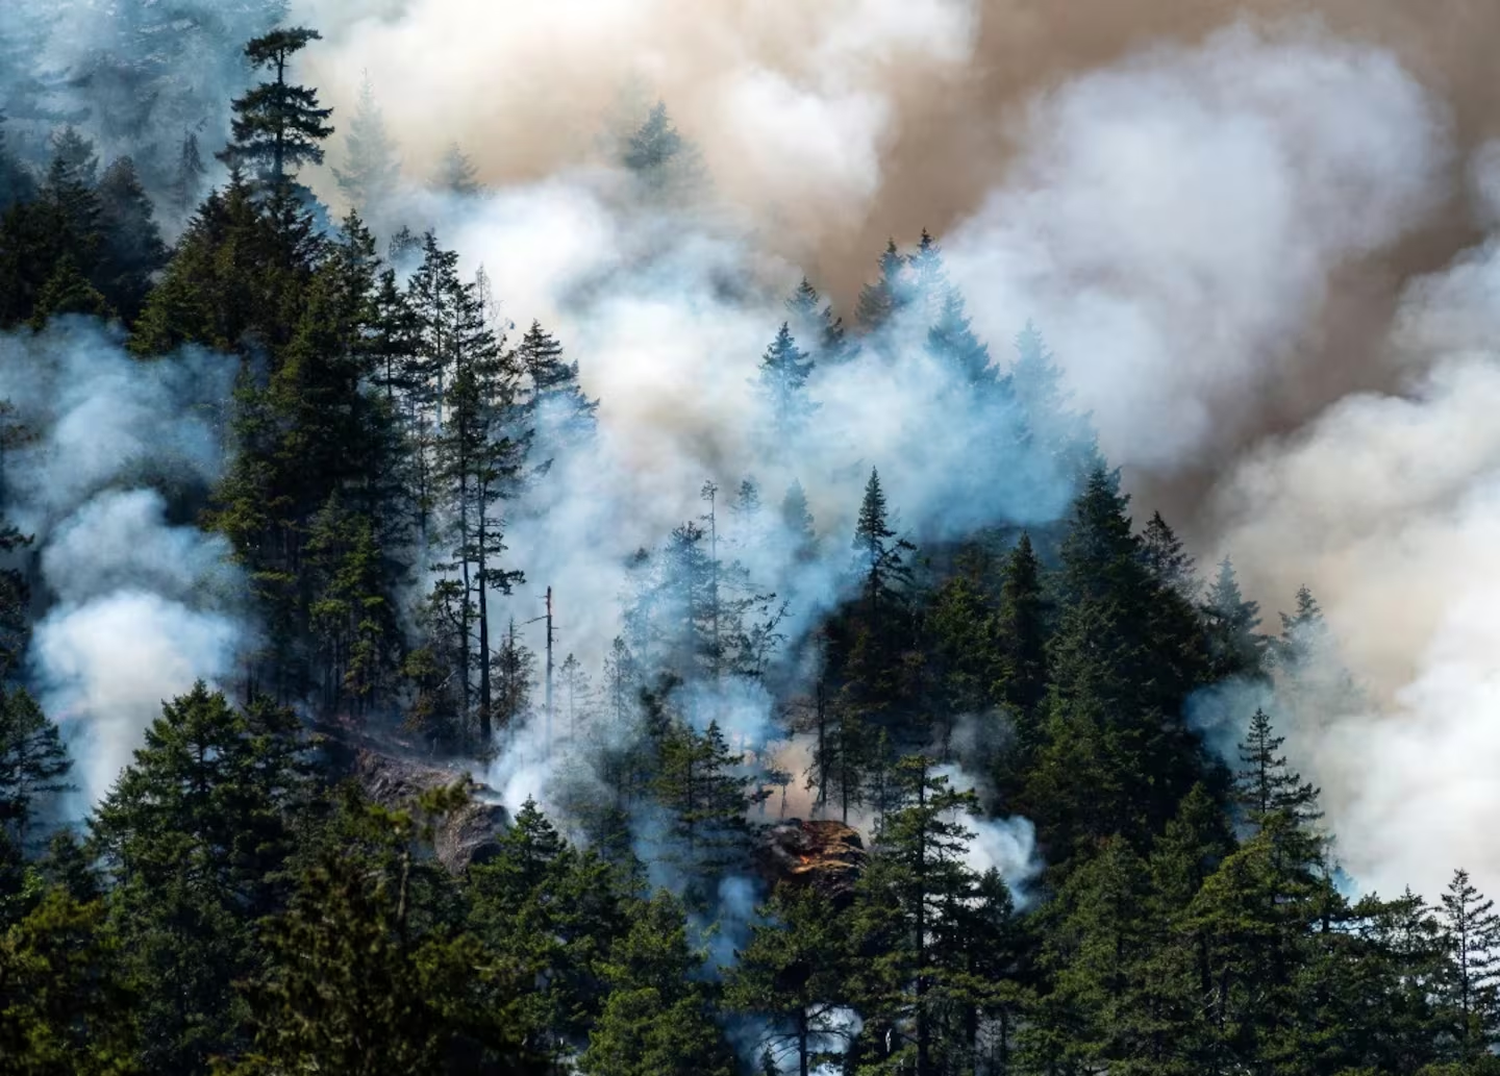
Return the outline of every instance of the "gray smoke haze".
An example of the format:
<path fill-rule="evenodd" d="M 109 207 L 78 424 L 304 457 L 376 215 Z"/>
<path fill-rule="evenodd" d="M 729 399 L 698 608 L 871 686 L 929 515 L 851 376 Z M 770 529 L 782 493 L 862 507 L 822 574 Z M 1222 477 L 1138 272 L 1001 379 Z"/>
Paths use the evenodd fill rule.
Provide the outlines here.
<path fill-rule="evenodd" d="M 73 751 L 80 814 L 107 791 L 165 701 L 199 680 L 227 677 L 248 632 L 236 609 L 245 585 L 228 564 L 228 543 L 172 516 L 171 500 L 200 498 L 220 468 L 219 412 L 232 384 L 233 365 L 220 357 L 195 353 L 145 364 L 131 358 L 107 331 L 80 319 L 63 319 L 38 336 L 26 331 L 0 337 L 0 398 L 9 399 L 30 440 L 4 457 L 5 513 L 23 532 L 36 536 L 33 586 L 47 611 L 35 629 L 29 668 L 45 708 L 62 727 Z"/>
<path fill-rule="evenodd" d="M 1428 511 L 1446 480 L 1467 491 L 1473 467 L 1395 466 L 1424 428 L 1445 460 L 1456 457 L 1443 401 L 1462 401 L 1480 416 L 1489 359 L 1475 359 L 1461 392 L 1441 373 L 1415 396 L 1367 393 L 1405 383 L 1415 355 L 1455 349 L 1432 335 L 1464 333 L 1471 352 L 1491 319 L 1482 257 L 1466 255 L 1441 276 L 1394 288 L 1390 268 L 1463 207 L 1465 236 L 1494 219 L 1489 150 L 1468 152 L 1462 115 L 1397 54 L 1308 23 L 1262 29 L 1242 21 L 1189 46 L 1157 45 L 1049 88 L 1009 119 L 1016 154 L 944 238 L 951 273 L 1002 364 L 1006 339 L 1030 316 L 1038 319 L 1146 510 L 1201 480 L 1204 461 L 1217 461 L 1211 513 L 1188 504 L 1175 518 L 1204 554 L 1231 552 L 1270 615 L 1305 581 L 1321 597 L 1357 680 L 1373 686 L 1374 713 L 1327 717 L 1292 731 L 1297 763 L 1322 785 L 1347 865 L 1367 885 L 1412 881 L 1431 893 L 1460 861 L 1494 887 L 1500 879 L 1470 838 L 1431 840 L 1431 833 L 1479 833 L 1484 818 L 1438 751 L 1431 770 L 1378 788 L 1372 776 L 1403 767 L 1418 743 L 1440 748 L 1451 730 L 1484 729 L 1489 711 L 1475 695 L 1440 727 L 1418 715 L 1432 709 L 1426 655 L 1485 603 L 1457 603 L 1462 590 L 1339 545 L 1371 520 L 1400 520 L 1400 551 L 1419 539 L 1440 549 L 1430 563 L 1453 576 L 1478 573 L 1451 545 L 1474 524 Z M 757 404 L 747 382 L 798 266 L 741 223 L 686 236 L 648 280 L 630 278 L 635 225 L 591 186 L 600 173 L 580 168 L 505 188 L 459 223 L 452 242 L 489 269 L 510 310 L 551 319 L 602 400 L 603 448 L 576 477 L 579 543 L 513 531 L 516 559 L 560 587 L 562 609 L 580 635 L 608 636 L 610 597 L 625 588 L 614 552 L 698 514 L 697 484 L 754 473 L 770 500 L 792 476 L 807 486 L 828 551 L 813 570 L 763 563 L 758 578 L 797 598 L 801 616 L 835 597 L 861 468 L 884 463 L 906 526 L 918 534 L 980 522 L 952 475 L 977 463 L 997 479 L 1030 469 L 997 454 L 897 328 L 887 346 L 903 360 L 826 371 L 814 388 L 824 433 L 779 458 L 756 445 Z M 1055 516 L 1066 492 L 1039 470 L 976 510 L 1025 521 Z M 1325 481 L 1284 444 L 1307 442 L 1345 470 Z M 726 264 L 763 286 L 727 301 L 712 286 Z M 1414 782 L 1447 791 L 1423 817 L 1401 812 Z M 748 708 L 745 743 L 753 751 L 770 734 L 770 712 Z M 1405 423 L 1358 420 L 1370 408 L 1412 412 Z M 610 281 L 579 304 L 579 281 Z M 1370 321 L 1349 338 L 1339 330 L 1353 314 Z M 1396 498 L 1381 491 L 1404 475 L 1412 490 Z M 1381 482 L 1354 479 L 1367 467 Z"/>
<path fill-rule="evenodd" d="M 1244 559 L 1257 589 L 1284 592 L 1305 579 L 1315 585 L 1346 662 L 1357 673 L 1368 698 L 1298 723 L 1295 745 L 1325 788 L 1330 823 L 1349 868 L 1361 881 L 1390 891 L 1407 882 L 1432 892 L 1458 862 L 1491 890 L 1500 885 L 1500 857 L 1487 837 L 1487 821 L 1500 806 L 1493 775 L 1500 758 L 1500 627 L 1495 580 L 1500 577 L 1500 441 L 1493 418 L 1500 403 L 1500 358 L 1494 329 L 1500 328 L 1500 243 L 1490 238 L 1443 271 L 1409 286 L 1387 348 L 1389 359 L 1407 371 L 1403 392 L 1352 394 L 1294 435 L 1264 445 L 1238 465 L 1217 493 L 1222 542 Z M 1483 154 L 1480 167 L 1493 167 L 1493 155 Z"/>
<path fill-rule="evenodd" d="M 846 586 L 848 536 L 864 473 L 879 465 L 908 531 L 936 538 L 991 519 L 1050 520 L 1069 493 L 1045 460 L 1007 455 L 992 416 L 970 410 L 899 325 L 856 363 L 818 374 L 816 432 L 769 448 L 751 377 L 803 270 L 847 309 L 889 233 L 906 242 L 932 227 L 998 363 L 1026 318 L 1037 318 L 1145 513 L 1160 505 L 1206 558 L 1229 552 L 1270 615 L 1304 582 L 1318 595 L 1367 700 L 1358 714 L 1327 713 L 1291 731 L 1298 764 L 1320 783 L 1349 868 L 1367 884 L 1435 889 L 1459 863 L 1500 890 L 1500 858 L 1479 839 L 1495 807 L 1485 779 L 1499 750 L 1491 561 L 1497 549 L 1494 414 L 1500 254 L 1484 234 L 1500 220 L 1500 81 L 1492 77 L 1500 7 L 1457 0 L 1219 0 L 1191 5 L 1158 0 L 845 0 L 813 5 L 786 0 L 565 0 L 538 6 L 467 0 L 297 0 L 292 15 L 325 31 L 300 71 L 346 116 L 368 69 L 414 184 L 452 140 L 462 143 L 494 190 L 464 204 L 409 191 L 412 212 L 493 279 L 503 316 L 556 330 L 602 404 L 600 444 L 585 457 L 558 460 L 552 488 L 511 520 L 512 557 L 532 581 L 495 610 L 522 623 L 540 614 L 539 587 L 557 587 L 563 645 L 596 663 L 618 626 L 617 598 L 632 585 L 621 558 L 705 510 L 696 491 L 710 477 L 727 492 L 753 474 L 769 507 L 794 477 L 806 487 L 824 544 L 807 564 L 773 540 L 744 555 L 755 582 L 793 599 L 790 638 Z M 127 668 L 222 668 L 234 622 L 179 567 L 208 562 L 211 541 L 170 523 L 136 478 L 111 471 L 110 455 L 75 449 L 52 483 L 20 480 L 15 506 L 45 535 L 69 633 L 38 632 L 39 669 L 58 692 L 109 714 L 107 654 L 92 649 L 139 579 L 151 580 L 150 615 L 219 618 L 158 633 L 164 657 Z M 664 98 L 713 175 L 714 204 L 688 219 L 642 211 L 597 149 L 601 122 L 633 82 Z M 524 725 L 494 780 L 514 799 L 573 764 Z M 769 701 L 738 693 L 693 709 L 734 716 L 736 740 L 750 753 L 772 749 Z M 75 565 L 91 534 L 130 533 L 144 563 Z M 177 464 L 204 475 L 215 466 L 185 429 Z M 128 445 L 147 426 L 101 426 Z"/>

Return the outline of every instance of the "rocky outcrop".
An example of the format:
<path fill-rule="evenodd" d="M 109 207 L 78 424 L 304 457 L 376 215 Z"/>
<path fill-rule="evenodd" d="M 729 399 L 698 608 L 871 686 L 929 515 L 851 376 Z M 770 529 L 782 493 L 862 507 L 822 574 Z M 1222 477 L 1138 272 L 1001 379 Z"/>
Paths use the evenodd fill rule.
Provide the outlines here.
<path fill-rule="evenodd" d="M 405 808 L 425 791 L 452 786 L 457 781 L 468 781 L 472 798 L 468 805 L 443 821 L 433 835 L 436 856 L 450 872 L 459 873 L 472 863 L 485 861 L 499 849 L 495 837 L 509 824 L 508 814 L 491 789 L 473 782 L 462 768 L 419 762 L 366 747 L 355 750 L 352 768 L 354 776 L 377 803 L 390 808 Z"/>
<path fill-rule="evenodd" d="M 849 897 L 867 855 L 859 832 L 838 821 L 789 819 L 763 831 L 759 857 L 761 873 L 768 886 L 773 887 L 781 883 L 809 886 L 831 899 Z"/>

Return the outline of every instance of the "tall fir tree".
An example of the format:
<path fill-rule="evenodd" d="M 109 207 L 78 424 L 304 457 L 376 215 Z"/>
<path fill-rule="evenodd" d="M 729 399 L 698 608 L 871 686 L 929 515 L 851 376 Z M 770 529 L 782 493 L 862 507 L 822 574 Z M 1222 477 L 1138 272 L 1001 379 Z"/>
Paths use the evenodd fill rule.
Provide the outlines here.
<path fill-rule="evenodd" d="M 1462 1064 L 1472 1064 L 1489 1053 L 1500 1035 L 1500 914 L 1495 913 L 1493 900 L 1483 897 L 1465 870 L 1457 869 L 1440 900 L 1438 915 L 1446 959 L 1444 973 L 1438 985 L 1444 1016 L 1454 1040 L 1454 1059 Z"/>
<path fill-rule="evenodd" d="M 74 790 L 68 779 L 72 763 L 57 725 L 50 720 L 29 692 L 24 687 L 14 686 L 0 690 L 0 835 L 7 835 L 16 847 L 24 851 L 40 806 L 55 800 L 58 795 Z"/>
<path fill-rule="evenodd" d="M 804 276 L 785 304 L 790 317 L 791 332 L 794 338 L 807 342 L 812 360 L 818 365 L 835 366 L 851 360 L 858 350 L 849 338 L 842 318 L 836 315 L 831 304 L 825 302 L 808 279 Z"/>
<path fill-rule="evenodd" d="M 1202 605 L 1208 636 L 1209 655 L 1214 679 L 1223 680 L 1235 677 L 1253 679 L 1263 676 L 1266 671 L 1268 639 L 1256 632 L 1261 622 L 1259 604 L 1244 597 L 1231 561 L 1227 556 L 1220 564 L 1217 576 L 1205 595 Z"/>
<path fill-rule="evenodd" d="M 154 208 L 129 157 L 121 157 L 108 167 L 98 185 L 100 245 L 98 264 L 92 275 L 93 282 L 108 303 L 128 323 L 133 323 L 143 308 L 154 275 L 167 264 L 169 253 L 154 219 Z"/>
<path fill-rule="evenodd" d="M 860 953 L 869 963 L 867 994 L 859 999 L 869 1032 L 881 1071 L 906 1070 L 922 1076 L 932 1076 L 948 1070 L 953 1042 L 942 1032 L 943 1018 L 959 995 L 961 963 L 949 949 L 960 944 L 958 909 L 973 899 L 978 880 L 966 863 L 967 848 L 974 835 L 963 823 L 962 815 L 979 813 L 974 793 L 956 791 L 928 758 L 916 754 L 902 759 L 895 770 L 900 804 L 886 816 L 877 836 L 874 856 L 857 885 L 857 905 L 854 929 Z"/>
<path fill-rule="evenodd" d="M 206 172 L 197 135 L 195 131 L 186 131 L 182 140 L 169 192 L 169 205 L 179 220 L 187 219 L 199 202 L 202 195 Z"/>
<path fill-rule="evenodd" d="M 910 302 L 909 285 L 906 275 L 907 261 L 892 238 L 879 261 L 879 277 L 875 282 L 865 285 L 859 297 L 855 313 L 855 320 L 861 331 L 868 335 L 887 327 L 895 317 Z"/>
<path fill-rule="evenodd" d="M 818 407 L 807 396 L 807 382 L 814 365 L 808 354 L 800 349 L 792 335 L 788 323 L 783 323 L 761 359 L 758 378 L 759 390 L 768 408 L 775 444 L 783 446 L 804 428 L 807 421 Z"/>
<path fill-rule="evenodd" d="M 244 53 L 252 69 L 270 69 L 275 79 L 258 84 L 233 102 L 233 141 L 217 156 L 230 167 L 256 166 L 273 189 L 280 189 L 291 175 L 305 164 L 322 164 L 325 155 L 321 145 L 335 130 L 326 122 L 333 110 L 319 107 L 316 90 L 287 81 L 293 56 L 313 41 L 322 39 L 319 32 L 301 26 L 276 30 L 247 42 Z"/>
<path fill-rule="evenodd" d="M 345 168 L 333 170 L 340 190 L 362 217 L 374 221 L 383 220 L 388 204 L 399 183 L 400 167 L 367 71 L 363 77 L 355 110 L 350 120 L 345 145 Z"/>
<path fill-rule="evenodd" d="M 736 1071 L 733 1055 L 714 1019 L 715 1011 L 708 986 L 695 974 L 704 958 L 689 945 L 683 905 L 663 892 L 633 909 L 630 932 L 615 942 L 602 966 L 611 989 L 600 1018 L 591 1031 L 589 1046 L 579 1060 L 580 1070 L 590 1076 L 729 1076 Z"/>
<path fill-rule="evenodd" d="M 462 197 L 469 197 L 478 193 L 481 189 L 475 166 L 469 157 L 457 143 L 452 143 L 446 149 L 434 176 L 435 188 L 441 192 Z"/>

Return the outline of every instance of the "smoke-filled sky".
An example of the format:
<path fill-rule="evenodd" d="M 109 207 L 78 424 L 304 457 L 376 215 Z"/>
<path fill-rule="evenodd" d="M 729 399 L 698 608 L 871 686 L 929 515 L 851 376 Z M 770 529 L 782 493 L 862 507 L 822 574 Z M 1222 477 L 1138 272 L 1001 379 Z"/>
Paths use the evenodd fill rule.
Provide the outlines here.
<path fill-rule="evenodd" d="M 846 309 L 888 234 L 909 243 L 924 225 L 942 237 L 952 269 L 997 357 L 1027 317 L 1041 325 L 1144 511 L 1161 506 L 1207 560 L 1231 552 L 1269 621 L 1304 581 L 1317 593 L 1370 700 L 1370 714 L 1337 715 L 1292 732 L 1300 763 L 1322 783 L 1347 866 L 1369 886 L 1436 889 L 1459 862 L 1500 887 L 1500 856 L 1479 838 L 1500 805 L 1500 595 L 1489 595 L 1500 538 L 1500 445 L 1491 420 L 1500 397 L 1500 268 L 1485 231 L 1500 221 L 1500 170 L 1486 140 L 1500 132 L 1500 81 L 1491 77 L 1500 7 L 1481 1 L 1354 0 L 1226 2 L 978 0 L 719 0 L 561 0 L 545 5 L 429 0 L 369 4 L 301 0 L 298 11 L 329 39 L 308 58 L 308 73 L 336 103 L 348 104 L 367 69 L 410 170 L 421 173 L 455 139 L 505 193 L 452 240 L 489 267 L 516 317 L 554 314 L 560 294 L 620 249 L 619 223 L 568 179 L 590 160 L 604 116 L 631 92 L 662 96 L 703 154 L 719 198 L 738 215 L 737 257 L 784 283 L 804 269 Z M 660 475 L 645 488 L 681 487 L 694 468 L 740 454 L 737 385 L 703 373 L 702 351 L 752 348 L 765 320 L 691 326 L 666 306 L 568 326 L 622 460 Z M 663 513 L 687 514 L 693 486 Z M 677 349 L 646 346 L 677 332 Z"/>
<path fill-rule="evenodd" d="M 1026 320 L 1036 319 L 1135 496 L 1138 519 L 1159 506 L 1207 564 L 1230 552 L 1272 629 L 1300 583 L 1313 587 L 1368 698 L 1363 713 L 1325 713 L 1289 731 L 1296 762 L 1320 783 L 1347 868 L 1367 886 L 1437 891 L 1457 864 L 1500 892 L 1500 853 L 1482 838 L 1500 803 L 1500 519 L 1500 354 L 1500 80 L 1492 76 L 1500 7 L 1489 0 L 821 0 L 292 0 L 292 16 L 325 34 L 298 61 L 345 126 L 366 71 L 412 180 L 429 175 L 449 142 L 461 143 L 492 190 L 458 207 L 410 194 L 470 269 L 485 265 L 506 318 L 543 318 L 582 365 L 586 389 L 603 398 L 598 454 L 560 466 L 545 502 L 512 520 L 512 553 L 537 587 L 557 581 L 565 648 L 597 649 L 614 631 L 623 550 L 657 544 L 672 526 L 701 512 L 700 483 L 755 474 L 772 504 L 794 477 L 806 487 L 821 529 L 842 544 L 868 466 L 879 465 L 903 521 L 929 535 L 961 531 L 984 509 L 1026 522 L 1055 515 L 1062 493 L 1048 475 L 993 456 L 978 421 L 931 368 L 855 365 L 815 380 L 823 436 L 779 451 L 756 440 L 753 368 L 784 314 L 780 300 L 805 271 L 848 314 L 888 235 L 907 245 L 931 228 L 997 361 Z M 108 786 L 131 735 L 176 681 L 227 672 L 242 626 L 218 596 L 215 540 L 171 522 L 130 466 L 146 417 L 214 396 L 203 375 L 158 383 L 132 372 L 113 340 L 74 334 L 0 343 L 42 356 L 35 383 L 2 385 L 45 434 L 34 485 L 11 490 L 11 510 L 45 538 L 41 566 L 62 602 L 38 630 L 35 661 L 54 710 L 86 716 L 102 748 L 85 764 L 89 792 Z M 702 155 L 713 186 L 710 206 L 670 223 L 632 208 L 598 154 L 606 124 L 660 95 Z M 833 598 L 832 572 L 753 564 L 759 579 L 799 598 L 794 621 Z M 190 412 L 166 443 L 172 466 L 206 482 L 217 467 Z M 112 393 L 138 405 L 112 412 L 109 439 L 78 439 L 77 430 Z M 71 24 L 49 46 L 58 65 L 91 42 Z M 530 587 L 506 610 L 524 622 L 541 612 Z M 746 703 L 742 732 L 753 739 L 766 708 Z M 307 177 L 331 201 L 338 195 L 327 173 Z M 84 552 L 123 549 L 119 564 Z M 138 456 L 160 466 L 162 444 Z"/>

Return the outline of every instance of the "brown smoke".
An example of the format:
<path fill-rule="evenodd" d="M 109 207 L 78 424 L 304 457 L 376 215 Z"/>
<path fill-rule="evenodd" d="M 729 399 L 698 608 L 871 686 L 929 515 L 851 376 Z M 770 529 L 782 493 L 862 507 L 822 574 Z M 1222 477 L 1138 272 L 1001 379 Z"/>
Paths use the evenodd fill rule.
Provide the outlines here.
<path fill-rule="evenodd" d="M 977 141 L 975 130 L 994 130 L 993 117 L 1011 114 L 1031 98 L 1070 77 L 1163 42 L 1193 43 L 1237 19 L 1270 25 L 1316 17 L 1340 37 L 1387 47 L 1450 111 L 1457 143 L 1464 151 L 1500 134 L 1500 79 L 1494 78 L 1494 45 L 1500 42 L 1500 6 L 1480 0 L 1437 0 L 1416 5 L 1405 0 L 1146 0 L 986 0 L 975 61 L 951 86 L 953 92 L 922 99 L 923 113 L 902 123 L 886 160 L 887 178 L 863 228 L 826 244 L 819 261 L 841 298 L 853 294 L 887 234 L 908 238 L 925 226 L 940 234 L 971 211 L 1015 149 L 1004 140 Z M 1332 281 L 1321 318 L 1300 346 L 1313 354 L 1295 366 L 1297 375 L 1266 398 L 1245 402 L 1259 413 L 1238 442 L 1221 444 L 1215 454 L 1164 480 L 1135 475 L 1136 497 L 1146 511 L 1159 506 L 1194 539 L 1206 542 L 1212 522 L 1201 517 L 1196 507 L 1229 462 L 1253 440 L 1294 430 L 1348 392 L 1390 388 L 1393 371 L 1378 358 L 1398 296 L 1411 277 L 1436 271 L 1480 238 L 1463 199 L 1454 197 L 1420 230 L 1395 247 L 1346 266 Z"/>
<path fill-rule="evenodd" d="M 1470 595 L 1500 544 L 1500 460 L 1487 419 L 1500 392 L 1489 366 L 1437 360 L 1489 347 L 1493 282 L 1450 279 L 1434 310 L 1401 308 L 1416 278 L 1442 271 L 1482 238 L 1464 173 L 1479 146 L 1500 134 L 1500 81 L 1492 73 L 1500 10 L 1495 0 L 595 0 L 392 0 L 375 16 L 366 0 L 303 0 L 298 16 L 325 31 L 305 73 L 346 116 L 367 67 L 413 178 L 429 173 L 448 142 L 459 141 L 492 185 L 538 180 L 597 159 L 597 137 L 631 80 L 665 100 L 684 133 L 700 147 L 719 196 L 749 220 L 756 247 L 802 266 L 846 314 L 889 236 L 909 245 L 924 227 L 949 238 L 956 271 L 965 237 L 996 248 L 1013 232 L 970 228 L 986 201 L 1049 151 L 1042 99 L 1145 50 L 1199 45 L 1210 66 L 1238 53 L 1210 41 L 1237 21 L 1282 37 L 1387 49 L 1445 112 L 1446 136 L 1406 141 L 1424 153 L 1381 157 L 1379 135 L 1403 125 L 1382 99 L 1359 93 L 1365 166 L 1290 177 L 1297 153 L 1220 196 L 1221 170 L 1185 167 L 1153 192 L 1189 177 L 1189 196 L 1222 212 L 1189 214 L 1161 197 L 1109 259 L 1096 259 L 1098 219 L 1132 212 L 1113 160 L 1082 177 L 1037 171 L 1101 211 L 1058 226 L 1052 200 L 1025 216 L 1028 255 L 1069 247 L 1048 296 L 1088 284 L 1096 267 L 1132 279 L 1153 256 L 1160 284 L 1164 261 L 1208 276 L 1207 287 L 1161 288 L 1144 309 L 1154 321 L 1142 347 L 1094 335 L 1060 359 L 1099 395 L 1132 376 L 1167 386 L 1121 404 L 1109 451 L 1157 469 L 1128 475 L 1139 519 L 1158 506 L 1200 551 L 1232 553 L 1271 630 L 1300 582 L 1317 592 L 1377 710 L 1301 731 L 1297 742 L 1358 872 L 1432 885 L 1455 860 L 1473 860 L 1500 886 L 1500 859 L 1487 850 L 1401 834 L 1460 830 L 1480 841 L 1490 814 L 1500 737 L 1489 743 L 1500 706 L 1495 587 Z M 642 501 L 685 519 L 696 476 L 716 464 L 686 442 L 730 446 L 746 380 L 731 356 L 753 363 L 765 311 L 724 332 L 735 313 L 714 308 L 712 327 L 682 315 L 663 333 L 649 306 L 625 304 L 579 347 L 611 419 L 655 483 Z M 558 240 L 572 218 L 559 210 L 555 226 L 493 227 L 480 254 L 501 261 L 501 293 L 530 315 L 536 286 L 541 245 L 566 246 L 562 262 L 610 242 L 607 227 Z M 1348 86 L 1318 81 L 1345 61 L 1380 66 L 1384 58 L 1338 48 L 1339 64 L 1299 68 L 1294 91 L 1251 119 L 1295 125 L 1302 102 L 1335 102 L 1320 115 L 1346 115 Z M 1383 221 L 1365 200 L 1370 170 L 1436 198 L 1387 197 L 1389 224 L 1370 245 L 1319 242 L 1319 213 Z M 971 310 L 1003 360 L 1009 323 L 1036 294 L 1002 296 L 1004 273 L 992 289 L 965 281 Z M 1245 238 L 1267 220 L 1252 203 L 1302 179 L 1292 226 L 1262 248 Z M 882 398 L 864 410 L 846 404 L 847 426 L 876 442 L 910 412 Z M 1425 390 L 1405 384 L 1415 366 L 1391 349 L 1416 324 L 1439 374 Z M 1196 409 L 1209 432 L 1154 455 L 1131 451 Z M 1199 82 L 1167 82 L 1162 110 L 1204 83 L 1191 55 L 1162 65 L 1188 68 Z M 1196 354 L 1153 346 L 1191 321 Z M 1234 82 L 1206 114 L 1232 126 Z M 1107 118 L 1133 131 L 1148 120 L 1133 106 Z M 1474 323 L 1485 329 L 1455 343 L 1436 330 Z M 1311 128 L 1321 141 L 1340 142 L 1337 121 Z M 1301 274 L 1281 254 L 1319 254 Z M 1173 163 L 1199 149 L 1195 142 L 1151 142 L 1177 148 Z M 1432 167 L 1392 176 L 1418 155 Z M 1161 221 L 1181 225 L 1164 243 Z"/>
<path fill-rule="evenodd" d="M 306 0 L 301 16 L 322 21 L 332 46 L 311 59 L 314 75 L 338 105 L 351 105 L 361 69 L 369 65 L 412 168 L 422 172 L 451 139 L 464 144 L 491 182 L 541 177 L 585 153 L 625 81 L 634 76 L 666 100 L 685 131 L 702 145 L 722 188 L 749 201 L 755 194 L 738 181 L 737 142 L 713 125 L 716 100 L 703 92 L 731 68 L 762 68 L 804 80 L 828 62 L 817 44 L 829 27 L 819 10 L 863 12 L 851 3 L 806 4 L 776 0 L 650 0 L 643 2 L 492 5 L 453 0 L 413 1 L 381 19 L 358 7 L 358 19 L 336 0 Z M 1452 109 L 1459 138 L 1470 145 L 1500 130 L 1500 80 L 1493 77 L 1493 48 L 1500 39 L 1500 6 L 1481 0 L 1136 0 L 981 0 L 973 27 L 972 54 L 957 64 L 923 55 L 920 38 L 904 46 L 899 25 L 860 61 L 856 79 L 885 93 L 894 111 L 881 149 L 882 181 L 861 220 L 822 224 L 809 266 L 847 301 L 889 235 L 909 240 L 925 226 L 937 232 L 972 210 L 1011 156 L 1004 123 L 1021 104 L 1067 78 L 1160 42 L 1191 43 L 1239 18 L 1268 23 L 1318 18 L 1341 37 L 1386 46 Z M 1411 254 L 1425 264 L 1437 255 L 1418 242 Z"/>
<path fill-rule="evenodd" d="M 837 0 L 811 5 L 794 0 L 576 0 L 496 6 L 485 0 L 406 0 L 376 12 L 338 0 L 306 0 L 299 15 L 321 25 L 330 40 L 311 57 L 312 76 L 347 114 L 362 70 L 368 66 L 410 173 L 424 174 L 451 140 L 464 145 L 489 183 L 534 179 L 589 158 L 604 123 L 629 83 L 665 99 L 683 131 L 701 147 L 719 194 L 748 212 L 764 247 L 801 265 L 847 311 L 888 237 L 910 243 L 924 227 L 940 235 L 971 213 L 1007 170 L 1024 106 L 1068 78 L 1160 44 L 1191 44 L 1237 20 L 1270 25 L 1316 20 L 1345 40 L 1386 46 L 1449 111 L 1460 150 L 1500 134 L 1500 79 L 1493 78 L 1493 50 L 1500 37 L 1500 6 L 1487 0 L 983 0 Z M 1164 481 L 1140 475 L 1135 482 L 1142 504 L 1161 507 L 1194 531 L 1194 507 L 1224 466 L 1256 438 L 1294 428 L 1349 391 L 1390 387 L 1390 372 L 1377 358 L 1398 293 L 1412 276 L 1436 270 L 1477 239 L 1463 198 L 1457 195 L 1400 245 L 1343 268 L 1332 282 L 1321 316 L 1298 347 L 1308 353 L 1292 377 L 1262 398 L 1244 402 L 1255 414 L 1241 437 Z M 798 115 L 782 97 L 756 98 L 764 130 L 734 121 L 733 93 L 766 85 L 766 74 L 832 108 Z M 753 160 L 755 147 L 799 124 L 782 159 Z M 858 159 L 863 148 L 872 154 L 865 177 Z"/>

